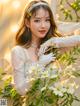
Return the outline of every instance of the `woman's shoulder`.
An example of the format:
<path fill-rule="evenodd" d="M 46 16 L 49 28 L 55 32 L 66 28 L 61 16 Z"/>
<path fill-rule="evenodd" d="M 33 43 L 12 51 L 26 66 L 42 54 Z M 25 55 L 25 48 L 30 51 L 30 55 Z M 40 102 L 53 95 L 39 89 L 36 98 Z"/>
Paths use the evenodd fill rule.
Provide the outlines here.
<path fill-rule="evenodd" d="M 19 45 L 14 46 L 11 50 L 11 51 L 15 51 L 18 50 L 16 51 L 23 49 L 23 47 Z"/>
<path fill-rule="evenodd" d="M 19 60 L 20 58 L 20 61 L 29 62 L 29 59 L 28 54 L 26 48 L 25 48 L 22 46 L 17 45 L 15 46 L 11 49 L 11 58 L 14 59 L 18 59 Z"/>
<path fill-rule="evenodd" d="M 23 46 L 17 45 L 15 46 L 11 49 L 11 52 L 16 52 L 23 53 L 25 49 Z"/>
<path fill-rule="evenodd" d="M 25 55 L 25 48 L 19 45 L 14 46 L 11 50 L 11 54 L 13 54 L 17 55 L 21 57 L 24 57 Z"/>

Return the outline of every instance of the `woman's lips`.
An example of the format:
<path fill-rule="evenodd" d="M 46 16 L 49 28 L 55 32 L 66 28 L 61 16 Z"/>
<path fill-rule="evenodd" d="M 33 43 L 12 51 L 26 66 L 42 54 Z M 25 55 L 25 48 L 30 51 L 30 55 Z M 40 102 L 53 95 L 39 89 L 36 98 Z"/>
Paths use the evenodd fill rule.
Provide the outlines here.
<path fill-rule="evenodd" d="M 44 34 L 46 33 L 46 30 L 43 30 L 39 31 L 39 33 Z"/>

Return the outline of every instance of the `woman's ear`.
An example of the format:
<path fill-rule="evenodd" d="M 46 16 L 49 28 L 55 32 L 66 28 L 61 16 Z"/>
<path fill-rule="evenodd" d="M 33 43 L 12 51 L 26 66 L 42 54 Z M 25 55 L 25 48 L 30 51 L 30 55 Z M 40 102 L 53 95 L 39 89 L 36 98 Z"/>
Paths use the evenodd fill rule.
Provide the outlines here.
<path fill-rule="evenodd" d="M 29 29 L 30 25 L 30 23 L 26 18 L 25 20 L 25 24 Z"/>

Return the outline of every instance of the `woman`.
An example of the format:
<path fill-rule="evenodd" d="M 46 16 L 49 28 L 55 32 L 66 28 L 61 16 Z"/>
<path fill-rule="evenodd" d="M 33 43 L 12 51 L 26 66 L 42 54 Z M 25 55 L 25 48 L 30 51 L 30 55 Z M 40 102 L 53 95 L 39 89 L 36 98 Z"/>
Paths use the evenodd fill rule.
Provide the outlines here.
<path fill-rule="evenodd" d="M 63 47 L 74 46 L 78 44 L 80 44 L 80 36 L 75 36 L 67 37 L 59 37 L 62 36 L 58 33 L 57 29 L 53 16 L 52 12 L 47 2 L 43 1 L 44 0 L 40 0 L 38 1 L 34 0 L 29 4 L 25 10 L 23 19 L 21 27 L 16 36 L 16 46 L 12 49 L 11 53 L 11 57 L 12 65 L 14 72 L 14 80 L 15 86 L 17 90 L 21 95 L 25 95 L 27 89 L 28 90 L 30 87 L 30 85 L 27 79 L 29 75 L 28 70 L 31 64 L 39 63 L 42 67 L 47 67 L 45 66 L 51 62 L 51 61 L 55 61 L 55 58 L 53 54 L 52 53 L 44 55 L 44 54 L 49 46 L 53 46 L 59 48 Z M 46 41 L 49 43 L 44 43 Z M 47 44 L 49 45 L 46 45 Z"/>

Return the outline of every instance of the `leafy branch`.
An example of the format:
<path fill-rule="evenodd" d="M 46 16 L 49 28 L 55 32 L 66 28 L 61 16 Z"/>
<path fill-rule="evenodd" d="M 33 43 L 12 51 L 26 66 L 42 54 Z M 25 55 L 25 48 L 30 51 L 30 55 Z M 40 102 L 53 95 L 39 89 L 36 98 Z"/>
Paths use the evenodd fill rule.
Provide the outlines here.
<path fill-rule="evenodd" d="M 80 20 L 79 11 L 80 13 L 80 0 L 76 0 L 70 3 L 70 1 L 68 0 L 60 0 L 60 11 L 62 11 L 65 17 L 65 21 L 66 20 L 69 18 L 71 21 L 73 18 L 72 10 L 73 12 L 74 10 L 74 12 L 76 16 L 76 22 L 79 22 Z M 64 7 L 64 2 L 71 8 L 66 9 L 65 5 Z"/>

